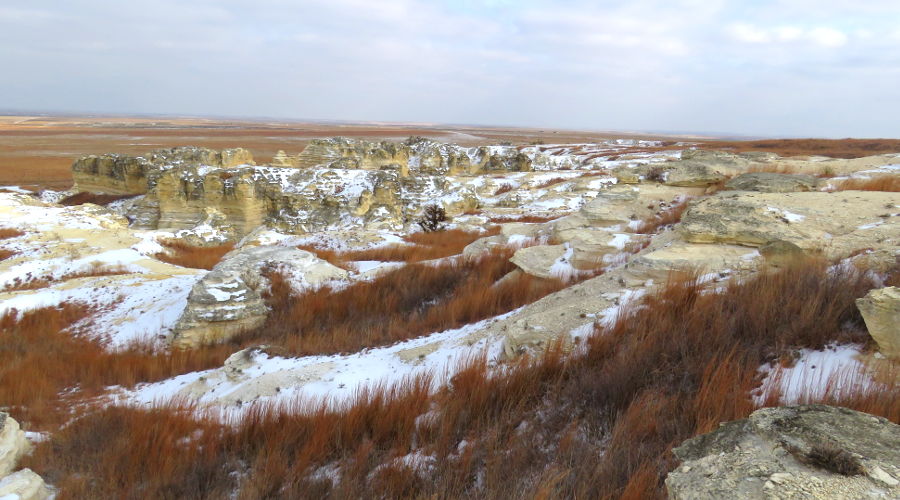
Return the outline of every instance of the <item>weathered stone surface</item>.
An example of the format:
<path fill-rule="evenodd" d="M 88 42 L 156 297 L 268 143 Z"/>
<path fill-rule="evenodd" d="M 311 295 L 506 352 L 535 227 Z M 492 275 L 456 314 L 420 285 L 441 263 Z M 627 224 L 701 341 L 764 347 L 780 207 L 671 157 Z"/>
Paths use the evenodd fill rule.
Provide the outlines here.
<path fill-rule="evenodd" d="M 227 149 L 220 152 L 210 149 L 188 146 L 153 151 L 147 156 L 131 156 L 115 154 L 93 155 L 80 158 L 73 163 L 72 170 L 75 183 L 74 190 L 98 193 L 119 194 L 143 194 L 152 189 L 163 172 L 171 168 L 202 165 L 220 168 L 225 168 L 245 164 L 253 164 L 252 154 L 243 148 Z"/>
<path fill-rule="evenodd" d="M 544 245 L 521 248 L 517 250 L 510 261 L 526 273 L 541 278 L 549 279 L 559 277 L 554 272 L 554 266 L 566 253 L 567 249 L 566 245 Z"/>
<path fill-rule="evenodd" d="M 866 296 L 856 300 L 857 306 L 862 314 L 869 332 L 872 337 L 877 343 L 881 352 L 888 357 L 900 361 L 900 287 L 887 287 L 879 289 L 871 290 Z"/>
<path fill-rule="evenodd" d="M 688 187 L 703 187 L 715 184 L 727 178 L 712 166 L 702 163 L 690 161 L 676 162 L 673 167 L 667 171 L 664 183 L 669 186 Z"/>
<path fill-rule="evenodd" d="M 750 270 L 755 268 L 757 264 L 756 259 L 759 254 L 755 251 L 747 247 L 732 245 L 720 245 L 694 244 L 682 242 L 674 242 L 670 245 L 632 258 L 629 264 L 629 273 L 642 280 L 652 279 L 657 282 L 664 282 L 672 272 L 692 272 L 696 271 L 701 273 Z"/>
<path fill-rule="evenodd" d="M 51 492 L 44 482 L 43 478 L 31 470 L 26 468 L 4 477 L 0 477 L 0 499 L 5 500 L 45 500 L 51 498 Z"/>
<path fill-rule="evenodd" d="M 815 191 L 819 184 L 819 179 L 810 175 L 797 175 L 760 172 L 758 173 L 747 173 L 736 176 L 725 183 L 725 188 L 728 190 L 764 192 L 774 193 L 808 191 Z"/>
<path fill-rule="evenodd" d="M 346 279 L 348 272 L 317 258 L 313 253 L 293 248 L 272 246 L 248 246 L 229 254 L 194 286 L 188 298 L 188 305 L 174 329 L 173 347 L 189 348 L 223 341 L 243 331 L 258 327 L 264 323 L 268 311 L 260 293 L 269 286 L 263 272 L 264 268 L 274 268 L 288 277 L 295 288 L 315 287 L 332 280 Z"/>
<path fill-rule="evenodd" d="M 846 409 L 819 405 L 759 409 L 747 419 L 724 423 L 718 430 L 688 440 L 672 451 L 683 463 L 669 474 L 666 481 L 669 498 L 674 500 L 753 499 L 848 499 L 897 498 L 900 491 L 900 427 L 886 419 Z M 841 453 L 849 464 L 859 465 L 858 474 L 844 475 L 819 461 L 810 458 L 815 452 L 826 448 Z"/>
<path fill-rule="evenodd" d="M 805 256 L 806 252 L 796 244 L 782 240 L 772 240 L 759 247 L 759 252 L 766 260 L 768 264 L 778 267 L 788 265 Z"/>
<path fill-rule="evenodd" d="M 13 471 L 18 461 L 30 448 L 29 444 L 17 421 L 4 412 L 0 412 L 0 478 Z"/>
<path fill-rule="evenodd" d="M 725 192 L 693 203 L 683 216 L 679 231 L 686 241 L 697 243 L 726 243 L 758 247 L 774 240 L 782 240 L 796 245 L 805 251 L 823 252 L 828 257 L 842 258 L 861 248 L 884 249 L 896 248 L 900 239 L 900 218 L 891 209 L 896 206 L 896 193 L 849 191 L 834 193 L 812 192 L 781 193 Z"/>

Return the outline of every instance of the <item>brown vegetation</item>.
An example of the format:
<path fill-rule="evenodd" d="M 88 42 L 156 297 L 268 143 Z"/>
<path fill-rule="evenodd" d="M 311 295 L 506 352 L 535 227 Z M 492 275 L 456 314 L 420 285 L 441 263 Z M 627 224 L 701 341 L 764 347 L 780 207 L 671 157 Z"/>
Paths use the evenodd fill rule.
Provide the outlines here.
<path fill-rule="evenodd" d="M 65 304 L 59 307 L 44 308 L 19 314 L 14 310 L 0 316 L 0 399 L 14 416 L 28 428 L 48 429 L 67 421 L 76 409 L 71 406 L 72 400 L 85 400 L 102 392 L 107 385 L 130 386 L 138 382 L 158 380 L 186 372 L 209 368 L 223 363 L 225 352 L 221 349 L 210 349 L 202 351 L 155 352 L 149 348 L 137 345 L 115 352 L 109 352 L 97 341 L 66 331 L 70 326 L 89 317 L 91 310 L 85 305 Z"/>
<path fill-rule="evenodd" d="M 753 173 L 766 173 L 789 174 L 801 174 L 805 173 L 802 168 L 796 165 L 776 164 L 767 164 L 764 163 L 751 165 L 746 172 Z M 827 178 L 832 177 L 836 174 L 833 170 L 826 166 L 818 172 L 813 174 L 806 174 L 821 178 Z"/>
<path fill-rule="evenodd" d="M 479 259 L 468 259 L 433 265 L 411 264 L 385 274 L 371 281 L 357 282 L 338 290 L 324 288 L 294 297 L 288 284 L 277 274 L 271 276 L 271 293 L 269 300 L 272 311 L 266 324 L 262 327 L 239 336 L 235 341 L 244 345 L 262 342 L 281 346 L 295 354 L 314 354 L 355 351 L 365 348 L 389 344 L 429 333 L 457 327 L 501 314 L 562 288 L 562 282 L 535 280 L 525 275 L 494 285 L 497 281 L 516 268 L 508 260 L 513 251 L 498 251 Z"/>
<path fill-rule="evenodd" d="M 0 228 L 0 240 L 12 238 L 21 236 L 25 234 L 23 231 L 17 229 L 11 228 Z"/>
<path fill-rule="evenodd" d="M 339 259 L 345 262 L 350 261 L 363 261 L 367 260 L 397 262 L 418 262 L 442 258 L 460 254 L 466 246 L 480 238 L 499 234 L 499 227 L 493 227 L 484 232 L 465 231 L 457 229 L 433 232 L 425 232 L 413 233 L 403 238 L 409 245 L 395 244 L 361 250 L 354 250 L 338 253 L 326 251 L 322 253 L 333 259 Z"/>
<path fill-rule="evenodd" d="M 551 187 L 551 186 L 565 182 L 572 179 L 570 179 L 559 177 L 555 177 L 544 181 L 534 186 L 535 189 L 539 189 Z"/>
<path fill-rule="evenodd" d="M 845 180 L 837 184 L 836 190 L 841 191 L 853 190 L 868 191 L 900 192 L 900 176 L 896 175 L 878 175 L 868 178 L 853 178 Z"/>
<path fill-rule="evenodd" d="M 581 354 L 567 355 L 553 346 L 539 359 L 524 359 L 504 371 L 492 371 L 483 359 L 476 359 L 452 378 L 448 387 L 430 396 L 430 380 L 422 377 L 391 388 L 381 387 L 365 392 L 343 410 L 306 406 L 306 411 L 260 407 L 237 425 L 223 426 L 204 418 L 189 419 L 185 410 L 107 408 L 85 415 L 52 435 L 25 463 L 62 488 L 59 498 L 220 498 L 234 493 L 236 498 L 426 498 L 665 498 L 661 480 L 676 463 L 670 449 L 688 437 L 715 429 L 719 422 L 744 417 L 754 409 L 747 393 L 757 385 L 757 367 L 801 347 L 819 348 L 832 341 L 866 341 L 853 301 L 873 285 L 861 273 L 829 273 L 824 263 L 804 262 L 783 271 L 729 284 L 718 294 L 703 293 L 703 287 L 692 276 L 676 279 L 623 316 L 608 332 L 588 339 Z M 876 413 L 900 422 L 900 391 L 870 392 L 838 403 L 865 411 L 878 407 Z"/>
<path fill-rule="evenodd" d="M 132 194 L 120 195 L 100 194 L 87 192 L 80 192 L 66 197 L 60 200 L 59 204 L 66 206 L 73 206 L 88 203 L 105 206 L 113 202 L 128 198 L 135 197 Z"/>
<path fill-rule="evenodd" d="M 53 284 L 79 278 L 107 276 L 127 274 L 131 272 L 127 268 L 120 266 L 115 266 L 105 265 L 95 261 L 89 268 L 85 270 L 68 272 L 58 277 L 46 276 L 33 276 L 30 274 L 25 275 L 24 278 L 16 278 L 7 284 L 0 288 L 0 292 L 9 292 L 29 290 L 34 290 L 48 287 Z"/>
<path fill-rule="evenodd" d="M 204 247 L 191 246 L 181 241 L 172 239 L 158 241 L 168 250 L 153 255 L 155 258 L 161 261 L 184 267 L 210 270 L 221 260 L 224 255 L 233 250 L 234 246 L 231 242 L 220 245 Z"/>
<path fill-rule="evenodd" d="M 711 141 L 700 143 L 698 147 L 717 150 L 731 150 L 737 152 L 748 152 L 757 151 L 772 152 L 782 156 L 805 156 L 818 155 L 836 158 L 856 158 L 880 154 L 900 152 L 900 139 L 842 139 L 838 140 L 820 139 L 770 139 L 766 140 L 742 141 Z"/>
<path fill-rule="evenodd" d="M 501 185 L 495 190 L 494 195 L 495 196 L 509 192 L 510 192 L 517 188 L 513 185 L 508 183 L 505 183 Z"/>
<path fill-rule="evenodd" d="M 560 215 L 541 216 L 535 215 L 502 216 L 498 216 L 489 218 L 489 222 L 496 224 L 509 223 L 543 223 L 555 220 L 565 215 L 564 213 Z"/>

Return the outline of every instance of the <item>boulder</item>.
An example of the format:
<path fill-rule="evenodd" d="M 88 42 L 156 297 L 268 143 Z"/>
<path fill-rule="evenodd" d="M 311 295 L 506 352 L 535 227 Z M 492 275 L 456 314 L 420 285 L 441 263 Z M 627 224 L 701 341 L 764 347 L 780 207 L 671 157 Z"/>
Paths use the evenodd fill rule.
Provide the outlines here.
<path fill-rule="evenodd" d="M 16 464 L 23 454 L 28 452 L 30 446 L 26 438 L 17 421 L 15 420 L 6 413 L 0 412 L 0 477 L 7 475 L 15 469 Z"/>
<path fill-rule="evenodd" d="M 725 185 L 725 190 L 748 191 L 752 191 L 772 193 L 776 193 L 806 191 L 815 191 L 819 184 L 819 179 L 810 175 L 799 175 L 760 172 L 741 174 L 729 180 Z"/>
<path fill-rule="evenodd" d="M 879 289 L 871 290 L 866 296 L 856 300 L 857 306 L 862 314 L 869 333 L 878 345 L 881 353 L 890 358 L 900 361 L 900 287 L 886 287 Z"/>
<path fill-rule="evenodd" d="M 188 298 L 188 304 L 174 328 L 173 346 L 179 348 L 190 348 L 224 341 L 243 331 L 259 327 L 265 322 L 268 311 L 261 294 L 268 286 L 265 270 L 274 270 L 283 273 L 295 290 L 320 286 L 330 281 L 346 279 L 349 273 L 318 258 L 312 253 L 294 248 L 274 246 L 248 246 L 227 254 L 223 260 L 194 285 Z"/>
<path fill-rule="evenodd" d="M 26 468 L 4 477 L 0 478 L 0 499 L 5 500 L 45 500 L 51 498 L 51 492 L 44 482 L 43 478 L 31 470 Z"/>
<path fill-rule="evenodd" d="M 672 451 L 683 463 L 669 474 L 666 483 L 669 498 L 674 500 L 753 499 L 847 499 L 898 498 L 900 494 L 900 427 L 886 419 L 847 409 L 818 405 L 758 409 L 747 419 L 724 423 L 716 431 L 689 439 Z"/>
<path fill-rule="evenodd" d="M 510 260 L 510 262 L 516 265 L 525 273 L 541 278 L 549 279 L 560 277 L 558 272 L 554 268 L 563 258 L 567 252 L 567 245 L 542 245 L 538 246 L 527 247 L 518 249 Z"/>

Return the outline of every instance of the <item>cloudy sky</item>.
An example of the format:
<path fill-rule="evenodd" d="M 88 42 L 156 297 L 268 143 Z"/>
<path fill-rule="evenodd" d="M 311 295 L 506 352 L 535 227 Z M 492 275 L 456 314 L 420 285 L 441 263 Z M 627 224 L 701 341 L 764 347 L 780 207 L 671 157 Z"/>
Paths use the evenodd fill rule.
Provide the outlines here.
<path fill-rule="evenodd" d="M 138 113 L 513 125 L 582 129 L 717 132 L 770 136 L 900 137 L 900 0 L 632 0 L 628 1 L 538 0 L 2 0 L 0 16 L 0 110 Z"/>

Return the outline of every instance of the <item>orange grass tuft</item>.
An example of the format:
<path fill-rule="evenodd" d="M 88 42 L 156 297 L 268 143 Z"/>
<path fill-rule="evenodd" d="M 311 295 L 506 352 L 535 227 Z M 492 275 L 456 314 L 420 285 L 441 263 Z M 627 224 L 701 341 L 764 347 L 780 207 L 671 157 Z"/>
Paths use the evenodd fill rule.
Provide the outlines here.
<path fill-rule="evenodd" d="M 873 191 L 900 192 L 900 176 L 896 175 L 880 175 L 865 179 L 848 179 L 841 182 L 836 186 L 836 190 L 841 191 L 855 190 L 864 191 Z"/>
<path fill-rule="evenodd" d="M 234 247 L 233 243 L 228 243 L 216 246 L 202 247 L 192 246 L 176 240 L 162 240 L 158 242 L 166 247 L 167 251 L 155 254 L 155 258 L 164 262 L 184 267 L 211 270 L 222 258 L 226 254 L 231 251 Z"/>
<path fill-rule="evenodd" d="M 62 282 L 78 278 L 106 276 L 128 274 L 131 272 L 127 268 L 120 266 L 110 266 L 95 262 L 87 270 L 70 272 L 62 275 L 58 278 L 48 277 L 33 276 L 29 274 L 22 278 L 16 278 L 6 285 L 0 288 L 0 292 L 9 292 L 29 290 L 34 290 L 48 287 L 55 283 Z"/>

